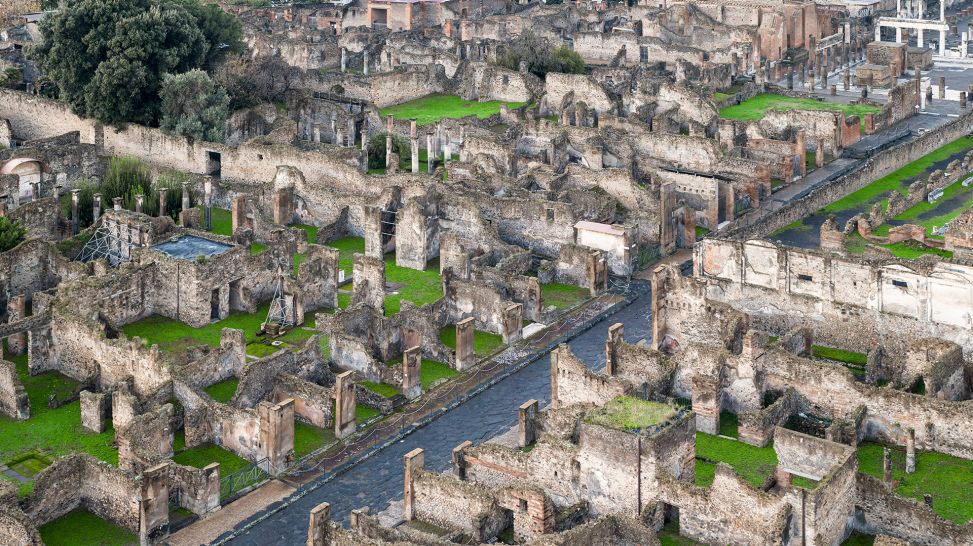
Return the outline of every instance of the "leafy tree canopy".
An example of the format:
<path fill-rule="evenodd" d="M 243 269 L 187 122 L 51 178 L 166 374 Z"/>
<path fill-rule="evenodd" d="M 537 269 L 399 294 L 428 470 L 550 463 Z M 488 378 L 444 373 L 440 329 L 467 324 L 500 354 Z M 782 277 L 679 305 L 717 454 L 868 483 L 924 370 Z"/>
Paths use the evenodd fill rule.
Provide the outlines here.
<path fill-rule="evenodd" d="M 227 117 L 230 100 L 225 90 L 214 83 L 206 73 L 200 70 L 194 70 L 178 75 L 166 75 L 160 91 L 161 101 L 161 128 L 172 133 L 195 140 L 204 140 L 212 142 L 219 142 L 223 140 L 225 123 Z"/>
<path fill-rule="evenodd" d="M 585 72 L 585 63 L 579 54 L 573 50 L 563 45 L 555 47 L 550 41 L 531 32 L 527 31 L 515 40 L 507 44 L 498 55 L 497 63 L 511 70 L 519 70 L 521 62 L 525 63 L 528 71 L 540 77 L 544 77 L 549 72 L 554 72 L 580 74 Z"/>
<path fill-rule="evenodd" d="M 229 14 L 218 15 L 208 8 L 199 5 L 197 0 L 80 0 L 63 6 L 60 10 L 45 17 L 40 26 L 43 41 L 31 50 L 31 55 L 57 86 L 60 98 L 68 102 L 77 114 L 115 124 L 129 121 L 146 124 L 155 123 L 160 103 L 159 90 L 164 74 L 184 72 L 199 67 L 223 50 L 241 48 L 239 22 Z"/>

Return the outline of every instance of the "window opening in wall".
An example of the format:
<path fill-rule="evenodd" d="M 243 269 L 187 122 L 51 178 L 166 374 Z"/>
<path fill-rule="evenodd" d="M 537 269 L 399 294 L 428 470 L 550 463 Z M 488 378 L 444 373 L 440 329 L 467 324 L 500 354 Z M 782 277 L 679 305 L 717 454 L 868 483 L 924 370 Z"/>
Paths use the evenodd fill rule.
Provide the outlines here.
<path fill-rule="evenodd" d="M 527 511 L 528 505 L 527 501 L 524 499 L 519 499 L 519 504 L 521 512 L 522 511 Z"/>
<path fill-rule="evenodd" d="M 895 279 L 893 279 L 892 282 L 893 286 L 899 287 L 902 288 L 908 288 L 908 284 L 906 281 Z"/>
<path fill-rule="evenodd" d="M 549 208 L 550 209 L 546 209 L 546 215 L 547 221 L 553 221 L 555 217 L 554 210 Z"/>
<path fill-rule="evenodd" d="M 802 281 L 809 281 L 807 282 L 813 281 L 813 277 L 809 275 L 802 274 L 798 274 L 798 279 Z"/>

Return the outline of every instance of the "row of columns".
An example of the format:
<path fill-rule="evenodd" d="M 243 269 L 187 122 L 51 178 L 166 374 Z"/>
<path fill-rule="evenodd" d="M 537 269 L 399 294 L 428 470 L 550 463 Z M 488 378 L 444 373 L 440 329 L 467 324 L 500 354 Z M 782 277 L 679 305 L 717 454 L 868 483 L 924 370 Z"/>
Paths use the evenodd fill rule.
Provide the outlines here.
<path fill-rule="evenodd" d="M 450 130 L 441 124 L 437 124 L 434 129 L 427 129 L 426 134 L 427 158 L 427 172 L 431 174 L 435 171 L 436 159 L 441 154 L 443 167 L 447 166 L 451 158 L 452 147 Z M 410 134 L 411 172 L 416 173 L 420 172 L 419 157 L 420 147 L 417 120 L 413 117 L 410 121 Z M 390 171 L 393 165 L 394 143 L 393 139 L 394 127 L 394 118 L 390 114 L 386 119 L 386 171 Z M 459 134 L 460 143 L 465 139 L 465 125 L 461 124 Z"/>
<path fill-rule="evenodd" d="M 80 221 L 80 189 L 72 189 L 71 193 L 72 215 L 72 234 L 76 235 L 79 231 Z M 204 194 L 205 226 L 207 230 L 211 230 L 211 182 L 207 180 L 204 184 Z M 93 221 L 97 221 L 102 213 L 101 207 L 102 193 L 94 193 L 93 198 L 92 211 Z M 191 202 L 189 186 L 189 182 L 183 182 L 182 187 L 182 211 L 188 211 L 191 207 Z M 161 188 L 159 192 L 159 218 L 167 214 L 166 204 L 167 189 Z M 135 212 L 142 213 L 144 204 L 144 194 L 137 194 L 135 198 Z M 122 211 L 122 197 L 114 197 L 113 202 L 113 211 Z M 35 188 L 37 195 L 39 195 L 39 188 Z"/>

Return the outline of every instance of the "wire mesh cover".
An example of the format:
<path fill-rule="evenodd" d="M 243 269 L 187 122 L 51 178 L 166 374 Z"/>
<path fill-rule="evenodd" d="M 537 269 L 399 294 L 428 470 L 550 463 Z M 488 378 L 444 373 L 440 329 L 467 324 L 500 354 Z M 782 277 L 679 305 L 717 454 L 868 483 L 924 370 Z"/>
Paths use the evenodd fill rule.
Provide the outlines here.
<path fill-rule="evenodd" d="M 84 246 L 78 256 L 78 261 L 88 262 L 104 258 L 113 268 L 120 263 L 129 259 L 132 243 L 124 240 L 117 236 L 117 229 L 112 229 L 104 222 L 95 232 L 92 237 Z"/>
<path fill-rule="evenodd" d="M 292 319 L 293 313 L 291 306 L 287 300 L 283 288 L 283 276 L 279 273 L 278 281 L 273 298 L 270 305 L 267 320 L 267 324 L 275 323 L 283 327 L 289 327 L 295 325 Z"/>

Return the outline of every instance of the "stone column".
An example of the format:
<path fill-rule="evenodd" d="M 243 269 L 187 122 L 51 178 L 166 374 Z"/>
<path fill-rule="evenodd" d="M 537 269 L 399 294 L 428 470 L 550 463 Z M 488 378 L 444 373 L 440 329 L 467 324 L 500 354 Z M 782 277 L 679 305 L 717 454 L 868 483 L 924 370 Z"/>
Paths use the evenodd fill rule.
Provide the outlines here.
<path fill-rule="evenodd" d="M 309 546 L 332 546 L 333 540 L 333 531 L 331 523 L 331 508 L 329 503 L 325 502 L 320 504 L 311 510 L 306 544 Z M 342 64 L 344 64 L 344 56 L 342 56 Z"/>
<path fill-rule="evenodd" d="M 411 155 L 411 164 L 413 173 L 419 173 L 419 146 L 417 128 L 417 120 L 413 117 L 410 121 L 410 133 Z"/>
<path fill-rule="evenodd" d="M 317 143 L 321 143 L 320 136 L 320 127 L 318 124 L 314 124 L 313 127 L 313 142 Z"/>
<path fill-rule="evenodd" d="M 345 72 L 346 71 L 347 59 L 347 52 L 346 48 L 342 47 L 341 49 L 340 66 L 341 72 Z"/>
<path fill-rule="evenodd" d="M 457 371 L 463 371 L 471 367 L 476 363 L 476 359 L 474 351 L 474 319 L 471 317 L 460 321 L 456 325 L 456 350 L 455 361 Z"/>
<path fill-rule="evenodd" d="M 117 197 L 113 198 L 113 210 L 116 211 L 121 211 L 122 209 L 122 198 L 120 197 Z"/>
<path fill-rule="evenodd" d="M 231 202 L 231 234 L 236 233 L 237 229 L 246 225 L 246 220 L 247 198 L 243 195 L 236 195 Z"/>
<path fill-rule="evenodd" d="M 915 433 L 914 429 L 910 428 L 907 430 L 906 445 L 906 473 L 915 473 L 915 468 L 916 457 L 915 448 Z"/>
<path fill-rule="evenodd" d="M 93 205 L 92 212 L 93 222 L 96 222 L 100 218 L 101 212 L 101 204 L 102 194 L 97 193 L 93 195 Z"/>
<path fill-rule="evenodd" d="M 356 422 L 355 418 L 356 406 L 355 393 L 356 387 L 352 371 L 346 371 L 336 376 L 336 381 L 334 386 L 335 400 L 335 413 L 334 417 L 335 433 L 337 438 L 344 438 L 353 434 L 356 429 Z"/>
<path fill-rule="evenodd" d="M 892 479 L 892 466 L 891 451 L 887 448 L 883 448 L 883 481 L 887 488 L 891 487 Z"/>
<path fill-rule="evenodd" d="M 823 143 L 820 138 L 819 138 L 816 144 L 815 159 L 815 164 L 817 168 L 823 167 L 825 158 L 824 157 L 824 147 Z"/>
<path fill-rule="evenodd" d="M 518 416 L 518 447 L 524 448 L 532 444 L 536 441 L 536 419 L 539 404 L 537 400 L 533 399 L 526 402 L 519 407 Z"/>
<path fill-rule="evenodd" d="M 939 79 L 939 99 L 945 99 L 945 78 L 946 77 L 942 76 Z"/>
<path fill-rule="evenodd" d="M 77 234 L 79 230 L 79 224 L 80 220 L 79 215 L 79 205 L 80 189 L 73 189 L 71 192 L 72 214 L 72 234 Z"/>
<path fill-rule="evenodd" d="M 961 35 L 961 55 L 964 59 L 968 56 L 968 35 L 969 37 L 968 31 L 964 31 Z"/>
<path fill-rule="evenodd" d="M 331 141 L 334 145 L 339 145 L 340 143 L 337 136 L 337 123 L 336 116 L 333 112 L 330 119 Z"/>
<path fill-rule="evenodd" d="M 31 183 L 32 188 L 33 200 L 37 200 L 41 198 L 41 181 L 36 181 Z"/>
<path fill-rule="evenodd" d="M 393 141 L 393 136 L 392 138 L 394 123 L 393 116 L 389 115 L 387 118 L 386 145 L 386 159 L 385 164 L 387 173 L 391 169 L 392 165 Z"/>
<path fill-rule="evenodd" d="M 362 132 L 361 151 L 361 158 L 360 163 L 362 172 L 367 174 L 368 170 L 368 158 L 369 154 L 368 143 L 368 136 L 367 132 Z"/>
<path fill-rule="evenodd" d="M 355 144 L 357 137 L 357 129 L 354 117 L 349 117 L 346 123 L 347 128 L 346 132 L 347 140 L 347 146 L 351 147 L 355 146 Z"/>
<path fill-rule="evenodd" d="M 335 134 L 335 145 L 340 146 L 344 146 L 345 138 L 343 129 L 337 126 Z"/>
<path fill-rule="evenodd" d="M 203 183 L 204 195 L 204 219 L 205 229 L 208 231 L 212 231 L 212 178 L 206 178 Z"/>
<path fill-rule="evenodd" d="M 450 159 L 450 134 L 448 130 L 444 130 L 443 153 L 443 164 L 444 168 L 446 168 Z"/>
<path fill-rule="evenodd" d="M 967 94 L 965 91 L 961 91 L 959 95 L 960 108 L 965 109 L 967 105 Z"/>
<path fill-rule="evenodd" d="M 466 440 L 453 448 L 451 453 L 452 467 L 452 471 L 454 476 L 461 481 L 466 479 L 466 463 L 464 455 L 465 450 L 473 446 L 472 441 Z"/>
<path fill-rule="evenodd" d="M 421 362 L 422 358 L 421 349 L 416 345 L 405 350 L 403 354 L 402 367 L 402 377 L 401 392 L 407 398 L 411 400 L 416 398 L 422 394 L 422 386 L 420 380 Z"/>
<path fill-rule="evenodd" d="M 135 213 L 143 213 L 144 194 L 139 194 L 135 196 Z"/>
<path fill-rule="evenodd" d="M 185 181 L 182 185 L 182 210 L 187 211 L 191 208 L 189 187 L 189 183 Z"/>
<path fill-rule="evenodd" d="M 26 298 L 24 294 L 19 294 L 10 297 L 7 304 L 8 323 L 13 323 L 26 317 Z M 22 355 L 26 353 L 27 347 L 27 336 L 24 332 L 12 335 L 7 338 L 7 348 L 10 353 L 16 355 Z"/>
<path fill-rule="evenodd" d="M 404 469 L 404 497 L 403 516 L 406 521 L 412 521 L 416 516 L 414 507 L 415 497 L 413 486 L 414 472 L 424 468 L 424 450 L 420 448 L 416 448 L 408 453 L 403 457 Z"/>
<path fill-rule="evenodd" d="M 924 45 L 924 32 L 922 28 L 918 28 L 920 29 L 916 29 L 917 35 L 917 47 L 922 48 Z"/>
<path fill-rule="evenodd" d="M 435 162 L 435 158 L 433 138 L 433 133 L 431 130 L 427 130 L 427 172 L 431 174 L 434 170 Z"/>
<path fill-rule="evenodd" d="M 616 323 L 609 327 L 608 334 L 605 345 L 606 366 L 605 371 L 606 375 L 611 376 L 615 376 L 617 369 L 617 352 L 618 344 L 622 342 L 624 337 L 624 324 L 620 323 Z"/>
<path fill-rule="evenodd" d="M 159 217 L 163 217 L 167 215 L 166 198 L 167 189 L 163 188 L 159 190 Z"/>
<path fill-rule="evenodd" d="M 369 73 L 369 56 L 367 50 L 363 52 L 363 73 L 366 77 Z"/>

